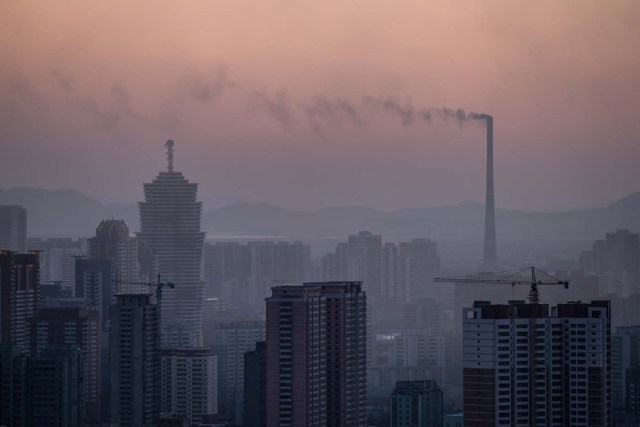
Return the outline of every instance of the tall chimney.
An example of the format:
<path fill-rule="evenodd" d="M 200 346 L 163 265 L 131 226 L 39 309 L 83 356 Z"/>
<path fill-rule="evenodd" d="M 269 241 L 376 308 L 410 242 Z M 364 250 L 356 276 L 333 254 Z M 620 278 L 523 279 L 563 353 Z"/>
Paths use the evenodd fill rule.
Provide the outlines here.
<path fill-rule="evenodd" d="M 484 264 L 483 266 L 486 271 L 495 271 L 497 268 L 497 250 L 495 224 L 494 186 L 493 165 L 493 117 L 486 115 L 487 137 L 487 157 L 486 180 L 485 222 L 484 237 Z"/>

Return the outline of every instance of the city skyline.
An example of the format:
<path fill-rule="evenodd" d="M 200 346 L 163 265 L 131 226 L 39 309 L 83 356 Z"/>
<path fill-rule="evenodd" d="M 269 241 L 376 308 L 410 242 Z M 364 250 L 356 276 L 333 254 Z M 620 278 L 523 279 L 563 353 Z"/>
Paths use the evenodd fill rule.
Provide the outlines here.
<path fill-rule="evenodd" d="M 322 2 L 246 1 L 100 3 L 62 0 L 54 5 L 27 0 L 0 4 L 0 318 L 0 424 L 9 426 L 76 427 L 505 427 L 638 427 L 640 418 L 640 125 L 640 3 L 627 0 L 568 2 L 487 0 L 475 2 L 327 0 Z"/>
<path fill-rule="evenodd" d="M 415 109 L 451 107 L 495 115 L 496 204 L 503 207 L 542 210 L 588 206 L 637 191 L 637 120 L 636 80 L 639 6 L 629 2 L 587 3 L 579 8 L 551 1 L 524 5 L 490 2 L 462 7 L 431 2 L 398 6 L 375 2 L 362 14 L 356 3 L 323 2 L 309 10 L 272 1 L 231 7 L 228 3 L 182 7 L 141 4 L 123 14 L 116 8 L 65 3 L 55 13 L 39 15 L 36 2 L 3 6 L 2 49 L 7 59 L 0 70 L 3 118 L 0 136 L 8 149 L 0 164 L 0 179 L 5 187 L 22 186 L 73 187 L 107 201 L 135 201 L 139 194 L 131 183 L 143 181 L 160 163 L 149 155 L 155 143 L 173 137 L 182 145 L 181 166 L 207 190 L 207 199 L 267 201 L 295 208 L 316 208 L 334 205 L 364 205 L 380 208 L 435 205 L 468 199 L 481 200 L 485 190 L 478 183 L 485 166 L 476 160 L 483 151 L 481 126 L 437 119 L 426 125 L 415 117 L 410 127 L 404 115 L 411 104 Z M 378 103 L 392 97 L 400 108 L 392 112 Z M 343 106 L 350 103 L 360 109 L 356 119 Z M 328 100 L 338 111 L 330 114 L 320 100 Z M 64 55 L 70 45 L 75 46 L 73 59 Z M 22 121 L 23 112 L 29 112 L 29 126 Z M 59 166 L 71 172 L 58 175 Z M 121 173 L 112 173 L 116 161 Z M 448 176 L 445 185 L 437 177 Z"/>

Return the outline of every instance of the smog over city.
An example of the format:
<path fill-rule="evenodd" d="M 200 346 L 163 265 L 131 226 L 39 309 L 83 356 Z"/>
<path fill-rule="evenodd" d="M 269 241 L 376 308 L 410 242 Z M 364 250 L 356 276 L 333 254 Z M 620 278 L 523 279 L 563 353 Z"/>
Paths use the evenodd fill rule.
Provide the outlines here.
<path fill-rule="evenodd" d="M 392 426 L 638 426 L 640 418 L 640 250 L 640 3 L 628 0 L 596 1 L 323 1 L 85 2 L 66 0 L 50 3 L 27 0 L 0 4 L 0 426 Z"/>

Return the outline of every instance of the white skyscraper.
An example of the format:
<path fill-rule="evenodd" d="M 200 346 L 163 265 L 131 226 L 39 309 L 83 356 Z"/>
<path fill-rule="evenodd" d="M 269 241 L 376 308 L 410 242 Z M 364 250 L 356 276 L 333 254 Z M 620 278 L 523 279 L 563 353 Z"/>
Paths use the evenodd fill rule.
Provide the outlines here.
<path fill-rule="evenodd" d="M 139 203 L 141 230 L 137 235 L 151 251 L 163 282 L 172 282 L 176 288 L 164 290 L 162 302 L 162 326 L 163 345 L 174 347 L 198 347 L 202 345 L 202 304 L 204 284 L 201 278 L 201 264 L 204 234 L 200 229 L 202 204 L 196 200 L 198 184 L 189 182 L 182 174 L 173 170 L 173 141 L 169 140 L 166 144 L 168 156 L 168 171 L 160 172 L 153 182 L 144 184 L 145 201 Z"/>

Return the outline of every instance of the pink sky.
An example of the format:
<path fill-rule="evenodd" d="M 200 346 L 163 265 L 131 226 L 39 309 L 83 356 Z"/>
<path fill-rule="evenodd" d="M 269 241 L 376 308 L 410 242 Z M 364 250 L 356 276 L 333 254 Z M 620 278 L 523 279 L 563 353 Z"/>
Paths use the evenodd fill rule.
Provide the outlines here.
<path fill-rule="evenodd" d="M 495 117 L 496 199 L 498 206 L 538 210 L 587 206 L 640 190 L 640 3 L 636 1 L 526 2 L 494 1 L 353 1 L 228 0 L 201 2 L 2 2 L 0 10 L 0 187 L 28 186 L 77 189 L 105 201 L 134 201 L 142 198 L 142 182 L 148 182 L 165 164 L 162 143 L 169 138 L 176 139 L 176 167 L 198 183 L 202 200 L 265 201 L 303 210 L 335 205 L 362 205 L 390 209 L 484 199 L 484 130 L 474 123 L 463 125 L 437 120 L 405 126 L 397 116 L 363 106 L 362 97 L 393 97 L 401 104 L 424 108 L 450 107 L 489 113 Z M 304 112 L 316 95 L 357 106 L 357 124 L 340 114 L 311 123 Z M 267 102 L 273 102 L 281 110 L 268 112 Z"/>

